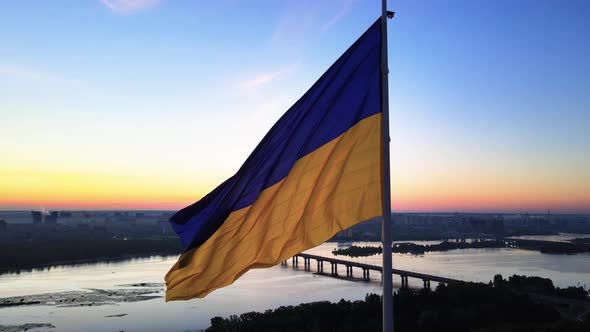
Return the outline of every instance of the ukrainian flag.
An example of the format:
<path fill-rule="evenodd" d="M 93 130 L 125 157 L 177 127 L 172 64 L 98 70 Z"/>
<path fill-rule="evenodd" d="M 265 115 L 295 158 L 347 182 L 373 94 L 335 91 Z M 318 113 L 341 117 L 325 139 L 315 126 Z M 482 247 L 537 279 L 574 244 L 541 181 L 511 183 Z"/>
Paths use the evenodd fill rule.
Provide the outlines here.
<path fill-rule="evenodd" d="M 236 174 L 227 180 L 199 201 L 177 212 L 171 219 L 173 227 L 183 241 L 184 252 L 165 277 L 167 287 L 166 300 L 185 300 L 206 295 L 216 289 L 229 285 L 250 269 L 273 266 L 300 252 L 323 243 L 338 232 L 362 221 L 381 215 L 381 154 L 382 146 L 380 84 L 381 27 L 379 18 L 280 119 L 266 135 Z"/>

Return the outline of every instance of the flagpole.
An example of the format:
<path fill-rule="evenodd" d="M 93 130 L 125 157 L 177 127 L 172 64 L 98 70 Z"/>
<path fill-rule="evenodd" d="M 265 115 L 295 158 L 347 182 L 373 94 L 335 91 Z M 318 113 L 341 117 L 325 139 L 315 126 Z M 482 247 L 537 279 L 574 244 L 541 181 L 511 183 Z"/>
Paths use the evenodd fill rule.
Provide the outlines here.
<path fill-rule="evenodd" d="M 393 296 L 392 273 L 392 249 L 391 226 L 391 205 L 390 182 L 390 163 L 389 108 L 388 85 L 388 63 L 387 20 L 390 15 L 387 11 L 387 0 L 382 0 L 381 37 L 381 54 L 380 58 L 381 84 L 382 135 L 382 237 L 383 259 L 382 270 L 383 292 L 383 332 L 394 332 L 393 317 Z"/>

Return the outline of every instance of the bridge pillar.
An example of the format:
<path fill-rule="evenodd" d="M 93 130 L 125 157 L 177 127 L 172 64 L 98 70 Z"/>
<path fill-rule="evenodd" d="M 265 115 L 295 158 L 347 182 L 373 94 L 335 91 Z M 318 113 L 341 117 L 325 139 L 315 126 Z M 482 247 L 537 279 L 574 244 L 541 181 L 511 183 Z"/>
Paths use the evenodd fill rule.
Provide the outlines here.
<path fill-rule="evenodd" d="M 334 275 L 338 275 L 337 267 L 337 263 L 335 263 L 331 262 L 331 274 Z"/>
<path fill-rule="evenodd" d="M 338 276 L 338 262 L 346 266 L 346 277 L 354 278 L 353 267 L 357 267 L 363 270 L 363 279 L 366 281 L 370 281 L 370 269 L 380 273 L 381 277 L 381 281 L 383 281 L 383 272 L 380 267 L 351 261 L 342 261 L 334 258 L 310 255 L 307 255 L 302 253 L 292 256 L 293 269 L 296 270 L 298 267 L 298 258 L 301 257 L 304 261 L 304 267 L 305 271 L 311 271 L 311 259 L 315 259 L 318 267 L 318 273 L 324 274 L 323 263 L 326 262 L 331 264 L 331 276 Z M 401 285 L 400 289 L 405 289 L 409 288 L 409 275 L 418 280 L 422 279 L 424 288 L 431 289 L 431 281 L 435 281 L 440 285 L 451 283 L 461 283 L 464 281 L 447 278 L 443 278 L 432 275 L 401 270 L 394 270 L 393 272 L 401 277 Z M 281 261 L 281 264 L 288 266 L 288 259 Z"/>
<path fill-rule="evenodd" d="M 401 278 L 401 288 L 405 289 L 409 288 L 408 281 L 408 277 L 404 275 L 402 275 Z"/>
<path fill-rule="evenodd" d="M 348 265 L 346 267 L 347 273 L 347 277 L 353 277 L 353 267 Z"/>

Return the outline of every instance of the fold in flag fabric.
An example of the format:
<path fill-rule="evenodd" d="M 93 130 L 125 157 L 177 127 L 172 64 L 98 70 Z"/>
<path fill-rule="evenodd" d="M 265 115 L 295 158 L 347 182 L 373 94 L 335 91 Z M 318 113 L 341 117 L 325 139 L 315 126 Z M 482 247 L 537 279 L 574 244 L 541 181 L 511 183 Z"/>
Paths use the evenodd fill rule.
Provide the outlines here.
<path fill-rule="evenodd" d="M 177 212 L 171 219 L 172 226 L 182 240 L 184 252 L 165 277 L 167 287 L 166 300 L 184 300 L 204 296 L 216 289 L 229 285 L 250 269 L 274 266 L 300 252 L 323 243 L 340 231 L 360 222 L 381 215 L 381 151 L 382 147 L 380 85 L 381 22 L 379 18 L 275 124 L 236 173 L 199 201 Z"/>

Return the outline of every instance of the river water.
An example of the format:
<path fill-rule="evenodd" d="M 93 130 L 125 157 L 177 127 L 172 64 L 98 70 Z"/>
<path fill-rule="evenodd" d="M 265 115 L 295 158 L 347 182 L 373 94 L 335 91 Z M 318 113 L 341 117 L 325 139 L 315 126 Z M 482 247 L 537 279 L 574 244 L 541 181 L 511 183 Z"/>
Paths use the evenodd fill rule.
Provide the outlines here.
<path fill-rule="evenodd" d="M 303 265 L 300 259 L 298 270 L 289 265 L 249 271 L 232 285 L 215 291 L 203 299 L 166 303 L 162 297 L 133 303 L 124 302 L 93 307 L 71 307 L 40 305 L 0 308 L 0 325 L 19 325 L 27 323 L 52 323 L 56 328 L 35 328 L 36 331 L 198 331 L 209 326 L 210 318 L 253 311 L 260 311 L 281 306 L 324 300 L 337 301 L 342 298 L 350 300 L 363 299 L 366 293 L 381 293 L 380 274 L 373 272 L 371 282 L 343 280 L 302 271 Z M 423 255 L 395 254 L 393 259 L 395 268 L 466 280 L 488 282 L 499 272 L 506 277 L 513 274 L 535 275 L 552 279 L 557 286 L 590 286 L 590 254 L 562 255 L 552 255 L 517 249 L 467 249 L 427 253 Z M 0 275 L 0 298 L 59 292 L 77 291 L 89 289 L 116 289 L 124 285 L 142 283 L 162 283 L 165 274 L 175 261 L 177 257 L 154 257 L 114 263 L 102 263 L 55 267 L 16 274 Z M 313 254 L 332 257 L 331 251 L 340 245 L 336 243 L 325 243 L 306 252 Z M 380 265 L 381 255 L 360 258 L 338 257 L 376 265 Z M 409 279 L 410 286 L 420 287 L 423 281 Z M 153 288 L 156 295 L 163 295 L 163 286 Z M 394 275 L 394 285 L 399 287 L 400 279 Z M 358 243 L 354 245 L 377 245 L 377 243 Z M 354 270 L 355 276 L 362 276 L 361 270 Z M 341 267 L 341 275 L 345 275 L 345 268 Z M 315 261 L 310 266 L 315 272 Z"/>

